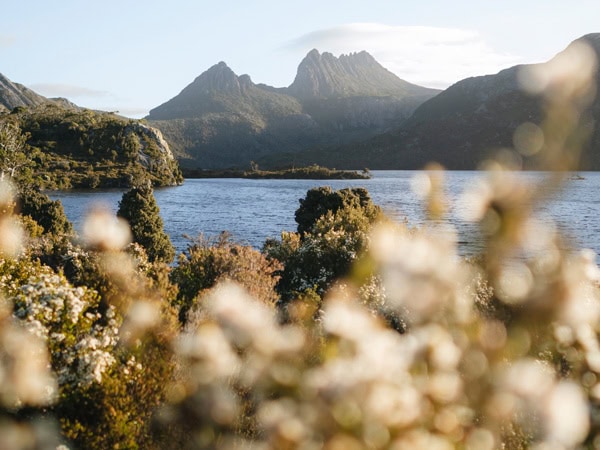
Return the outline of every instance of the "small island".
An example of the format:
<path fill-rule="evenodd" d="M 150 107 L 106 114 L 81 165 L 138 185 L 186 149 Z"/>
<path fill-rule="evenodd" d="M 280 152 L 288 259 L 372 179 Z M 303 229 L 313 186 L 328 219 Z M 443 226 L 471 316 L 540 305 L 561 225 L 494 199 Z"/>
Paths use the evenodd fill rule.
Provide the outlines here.
<path fill-rule="evenodd" d="M 329 179 L 371 179 L 371 172 L 366 168 L 361 171 L 331 169 L 317 165 L 313 165 L 308 167 L 290 168 L 275 170 L 260 170 L 255 165 L 251 170 L 235 169 L 214 170 L 196 169 L 182 169 L 184 178 L 235 178 L 258 179 L 314 179 L 318 180 Z"/>

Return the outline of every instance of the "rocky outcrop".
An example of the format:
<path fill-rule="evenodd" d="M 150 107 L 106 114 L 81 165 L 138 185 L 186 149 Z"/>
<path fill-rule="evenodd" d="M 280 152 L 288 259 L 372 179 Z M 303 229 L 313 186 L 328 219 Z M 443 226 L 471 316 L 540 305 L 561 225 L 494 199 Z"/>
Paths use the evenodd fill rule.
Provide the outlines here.
<path fill-rule="evenodd" d="M 49 101 L 50 100 L 40 95 L 20 84 L 13 82 L 0 73 L 0 111 L 9 111 L 16 107 L 24 107 L 38 105 Z"/>
<path fill-rule="evenodd" d="M 157 151 L 158 155 L 163 159 L 171 161 L 175 159 L 173 154 L 167 142 L 160 131 L 156 128 L 145 125 L 139 122 L 134 122 L 128 126 L 126 133 L 133 133 L 142 137 L 142 147 L 140 151 L 145 154 L 145 149 L 148 145 L 148 142 L 152 143 Z"/>

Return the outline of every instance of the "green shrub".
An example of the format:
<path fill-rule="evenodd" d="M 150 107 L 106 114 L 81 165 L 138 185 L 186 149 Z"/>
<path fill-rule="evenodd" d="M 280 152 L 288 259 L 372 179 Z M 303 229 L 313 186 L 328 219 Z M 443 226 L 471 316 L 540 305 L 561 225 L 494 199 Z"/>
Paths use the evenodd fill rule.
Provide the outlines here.
<path fill-rule="evenodd" d="M 300 200 L 300 206 L 295 213 L 295 219 L 298 225 L 297 230 L 301 235 L 310 231 L 319 218 L 323 216 L 329 211 L 333 213 L 343 208 L 360 208 L 365 216 L 372 222 L 382 213 L 378 206 L 374 205 L 366 189 L 362 188 L 348 188 L 335 191 L 328 187 L 312 188 L 308 191 L 305 198 Z"/>
<path fill-rule="evenodd" d="M 19 190 L 18 197 L 18 202 L 20 214 L 31 217 L 36 222 L 43 228 L 45 233 L 59 235 L 72 233 L 72 225 L 67 218 L 65 214 L 60 200 L 53 201 L 45 194 L 33 187 L 23 187 Z"/>

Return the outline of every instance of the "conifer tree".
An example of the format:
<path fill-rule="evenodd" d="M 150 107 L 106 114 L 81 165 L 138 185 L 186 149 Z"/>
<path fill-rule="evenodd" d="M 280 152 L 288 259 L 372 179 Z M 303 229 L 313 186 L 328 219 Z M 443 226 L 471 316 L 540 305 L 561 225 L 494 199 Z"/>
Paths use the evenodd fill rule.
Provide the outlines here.
<path fill-rule="evenodd" d="M 164 231 L 162 219 L 160 215 L 160 210 L 156 202 L 150 183 L 146 183 L 140 186 L 134 186 L 128 191 L 124 193 L 119 205 L 117 215 L 128 221 L 130 226 L 134 241 L 138 243 L 144 247 L 147 253 L 149 261 L 153 262 L 158 261 L 168 263 L 172 262 L 175 254 L 175 250 L 168 235 Z"/>

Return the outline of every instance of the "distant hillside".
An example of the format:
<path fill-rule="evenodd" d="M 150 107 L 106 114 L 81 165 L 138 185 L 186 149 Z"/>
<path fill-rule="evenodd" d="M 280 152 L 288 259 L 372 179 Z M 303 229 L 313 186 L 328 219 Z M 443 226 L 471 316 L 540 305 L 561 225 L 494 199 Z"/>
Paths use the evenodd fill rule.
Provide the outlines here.
<path fill-rule="evenodd" d="M 327 53 L 321 55 L 313 49 L 301 63 L 295 80 L 289 88 L 277 88 L 253 83 L 248 75 L 237 76 L 223 61 L 212 67 L 198 77 L 177 96 L 151 111 L 147 119 L 165 134 L 181 164 L 191 168 L 207 168 L 248 167 L 251 160 L 264 160 L 282 153 L 300 153 L 314 147 L 337 145 L 368 138 L 384 131 L 406 119 L 419 104 L 435 95 L 438 91 L 410 84 L 400 79 L 385 69 L 366 52 L 336 57 Z"/>
<path fill-rule="evenodd" d="M 160 132 L 136 120 L 127 119 L 113 114 L 65 106 L 58 103 L 49 102 L 35 106 L 14 108 L 11 113 L 0 114 L 0 122 L 9 122 L 17 125 L 27 136 L 27 154 L 30 159 L 31 182 L 43 188 L 56 189 L 110 187 L 128 187 L 131 182 L 147 175 L 155 186 L 177 185 L 183 181 L 178 165 Z"/>
<path fill-rule="evenodd" d="M 542 99 L 524 93 L 518 81 L 519 71 L 529 66 L 517 66 L 502 71 L 497 74 L 470 78 L 460 81 L 418 107 L 409 119 L 394 130 L 365 141 L 335 148 L 321 149 L 295 156 L 299 163 L 335 164 L 338 168 L 368 167 L 372 169 L 394 168 L 399 169 L 417 169 L 434 160 L 451 169 L 474 169 L 491 156 L 500 148 L 513 146 L 513 135 L 517 127 L 524 122 L 542 123 L 543 115 Z M 583 151 L 581 169 L 600 170 L 600 130 L 597 126 L 592 136 L 590 145 Z M 600 59 L 600 34 L 591 34 L 580 38 L 593 47 Z M 596 124 L 600 124 L 600 99 L 597 95 L 590 109 L 591 118 Z M 524 158 L 525 168 L 537 168 L 537 161 L 533 158 Z M 600 92 L 600 76 L 596 76 L 597 92 Z"/>

